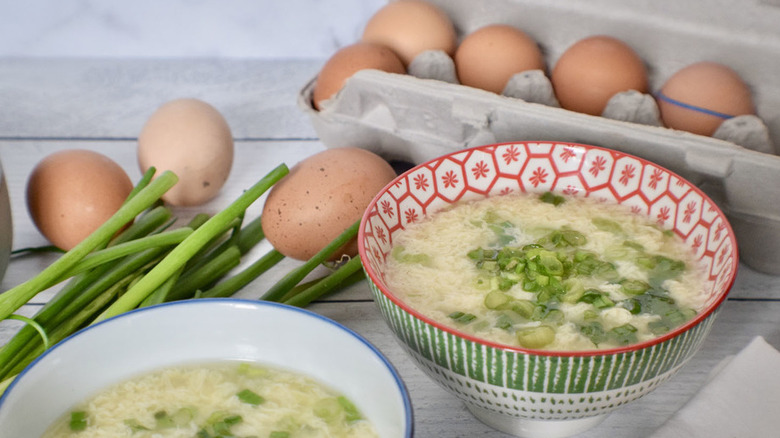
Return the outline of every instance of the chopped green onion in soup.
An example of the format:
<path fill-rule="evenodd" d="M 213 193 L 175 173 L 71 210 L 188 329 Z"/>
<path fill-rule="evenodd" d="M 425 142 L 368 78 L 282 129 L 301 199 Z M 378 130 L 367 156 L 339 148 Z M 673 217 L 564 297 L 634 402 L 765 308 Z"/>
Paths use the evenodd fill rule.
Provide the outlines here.
<path fill-rule="evenodd" d="M 549 193 L 540 195 L 508 195 L 461 203 L 408 226 L 394 235 L 393 254 L 425 254 L 425 263 L 410 263 L 403 257 L 394 256 L 387 259 L 386 273 L 389 287 L 414 308 L 441 323 L 494 342 L 524 347 L 557 350 L 578 350 L 619 347 L 651 339 L 670 331 L 694 317 L 705 303 L 703 269 L 679 237 L 621 206 Z"/>
<path fill-rule="evenodd" d="M 244 438 L 257 437 L 290 438 L 310 436 L 327 436 L 345 438 L 378 437 L 377 432 L 352 401 L 325 385 L 297 372 L 254 364 L 230 362 L 168 368 L 142 375 L 108 388 L 76 407 L 50 427 L 42 438 L 75 438 L 89 436 L 124 436 L 166 438 Z"/>

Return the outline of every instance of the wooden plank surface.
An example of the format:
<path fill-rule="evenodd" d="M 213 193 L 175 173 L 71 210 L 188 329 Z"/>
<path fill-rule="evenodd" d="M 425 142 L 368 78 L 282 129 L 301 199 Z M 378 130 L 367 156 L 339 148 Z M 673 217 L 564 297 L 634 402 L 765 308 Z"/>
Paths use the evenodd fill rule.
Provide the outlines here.
<path fill-rule="evenodd" d="M 296 106 L 296 93 L 320 66 L 317 61 L 191 60 L 41 60 L 0 60 L 0 156 L 12 204 L 15 248 L 46 244 L 27 215 L 24 193 L 27 176 L 38 160 L 56 150 L 76 147 L 97 150 L 119 162 L 134 180 L 140 177 L 135 158 L 135 138 L 148 115 L 160 104 L 175 97 L 197 97 L 212 103 L 224 113 L 236 137 L 236 160 L 231 176 L 219 197 L 202 207 L 175 210 L 180 219 L 190 218 L 196 211 L 216 212 L 281 161 L 291 165 L 305 157 L 324 149 L 305 115 Z M 780 278 L 756 272 L 742 265 L 731 295 L 726 301 L 703 348 L 680 373 L 651 394 L 610 415 L 602 424 L 581 437 L 647 437 L 695 393 L 718 362 L 740 351 L 754 336 L 764 336 L 775 347 L 780 349 Z M 446 393 L 416 367 L 390 333 L 372 300 L 364 282 L 312 305 L 310 309 L 347 325 L 376 345 L 397 368 L 409 389 L 414 407 L 417 437 L 504 437 L 473 418 L 458 400 Z M 30 278 L 54 260 L 50 254 L 14 258 L 0 285 L 1 292 Z M 245 298 L 258 298 L 271 283 L 297 263 L 287 260 L 238 295 Z M 0 344 L 7 341 L 20 324 L 15 321 L 0 322 Z M 20 311 L 31 316 L 54 292 L 46 291 Z M 260 256 L 267 247 L 258 247 L 250 257 Z M 259 206 L 249 211 L 259 215 Z"/>

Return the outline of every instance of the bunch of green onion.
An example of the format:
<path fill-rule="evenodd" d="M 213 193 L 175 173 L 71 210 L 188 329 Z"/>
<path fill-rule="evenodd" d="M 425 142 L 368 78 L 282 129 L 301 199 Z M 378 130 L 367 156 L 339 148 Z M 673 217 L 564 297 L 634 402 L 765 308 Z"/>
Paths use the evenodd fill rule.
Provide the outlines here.
<path fill-rule="evenodd" d="M 179 180 L 176 175 L 167 170 L 154 179 L 154 167 L 145 173 L 120 209 L 100 227 L 71 250 L 64 253 L 36 276 L 0 295 L 0 321 L 7 319 L 20 320 L 26 323 L 0 351 L 0 394 L 27 365 L 53 345 L 84 327 L 137 308 L 183 299 L 229 297 L 282 260 L 284 256 L 274 248 L 237 273 L 228 276 L 240 263 L 243 255 L 264 239 L 260 217 L 244 224 L 243 218 L 247 208 L 289 172 L 288 166 L 281 164 L 266 175 L 216 215 L 198 214 L 186 226 L 172 228 L 176 221 L 171 210 L 163 205 L 160 197 Z M 360 258 L 353 258 L 337 267 L 327 275 L 305 283 L 300 282 L 318 266 L 324 264 L 335 251 L 356 235 L 360 223 L 356 222 L 316 255 L 290 272 L 260 298 L 301 307 L 334 290 L 360 280 Z M 30 319 L 14 313 L 39 293 L 66 281 L 53 298 Z"/>

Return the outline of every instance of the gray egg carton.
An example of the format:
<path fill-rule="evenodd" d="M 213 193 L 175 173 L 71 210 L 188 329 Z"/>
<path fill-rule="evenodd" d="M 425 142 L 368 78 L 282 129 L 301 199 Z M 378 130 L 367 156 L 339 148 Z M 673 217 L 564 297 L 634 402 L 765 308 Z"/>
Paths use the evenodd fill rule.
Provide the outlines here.
<path fill-rule="evenodd" d="M 466 147 L 510 141 L 568 141 L 602 146 L 648 159 L 675 172 L 700 187 L 726 212 L 737 236 L 742 261 L 755 270 L 780 276 L 780 156 L 775 155 L 773 143 L 780 141 L 780 15 L 780 0 L 678 2 L 671 0 L 620 2 L 609 0 L 547 2 L 539 0 L 514 0 L 483 2 L 433 0 L 449 14 L 461 36 L 489 23 L 509 23 L 522 29 L 538 41 L 550 68 L 566 48 L 581 38 L 596 34 L 614 35 L 632 46 L 647 63 L 651 90 L 657 90 L 669 76 L 682 67 L 701 60 L 717 60 L 735 69 L 752 88 L 758 116 L 733 122 L 739 133 L 730 137 L 706 137 L 644 123 L 578 113 L 516 97 L 511 92 L 499 95 L 448 81 L 445 74 L 441 80 L 367 70 L 356 73 L 338 94 L 324 103 L 321 111 L 315 111 L 310 100 L 316 77 L 301 88 L 297 104 L 308 114 L 321 141 L 328 147 L 355 146 L 369 149 L 391 160 L 402 160 L 417 164 Z M 440 66 L 427 71 L 442 71 Z"/>

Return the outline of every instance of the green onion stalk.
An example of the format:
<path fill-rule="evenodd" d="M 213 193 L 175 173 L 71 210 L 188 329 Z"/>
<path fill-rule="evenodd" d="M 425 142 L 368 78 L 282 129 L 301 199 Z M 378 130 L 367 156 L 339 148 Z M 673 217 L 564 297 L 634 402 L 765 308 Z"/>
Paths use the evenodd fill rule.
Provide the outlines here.
<path fill-rule="evenodd" d="M 330 292 L 337 287 L 345 287 L 354 283 L 363 278 L 361 270 L 362 266 L 360 259 L 355 257 L 336 269 L 334 272 L 316 281 L 310 286 L 295 294 L 283 302 L 286 304 L 300 307 L 304 307 L 319 298 Z"/>
<path fill-rule="evenodd" d="M 334 255 L 335 251 L 344 245 L 356 236 L 360 223 L 359 219 L 349 227 L 336 238 L 302 265 L 292 271 L 286 275 L 278 282 L 271 287 L 262 297 L 262 299 L 272 301 L 278 301 L 308 275 L 315 268 L 325 262 Z"/>

